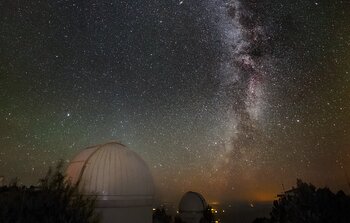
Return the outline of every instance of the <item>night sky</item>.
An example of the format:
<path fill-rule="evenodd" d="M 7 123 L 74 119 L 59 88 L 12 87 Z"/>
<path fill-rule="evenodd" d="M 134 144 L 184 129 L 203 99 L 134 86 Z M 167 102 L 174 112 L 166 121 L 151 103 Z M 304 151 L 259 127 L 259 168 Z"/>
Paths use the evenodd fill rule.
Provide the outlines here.
<path fill-rule="evenodd" d="M 30 0 L 0 0 L 0 173 L 8 180 L 17 176 L 24 184 L 32 184 L 60 159 L 68 161 L 72 156 L 85 147 L 113 140 L 119 140 L 137 152 L 148 162 L 155 178 L 158 199 L 163 200 L 179 199 L 180 194 L 189 190 L 200 191 L 210 201 L 270 201 L 282 190 L 282 183 L 288 189 L 300 178 L 320 186 L 330 186 L 333 190 L 343 189 L 349 193 L 345 174 L 350 174 L 350 1 L 346 0 L 261 0 L 206 0 L 200 1 L 178 0 L 161 1 L 153 0 Z"/>

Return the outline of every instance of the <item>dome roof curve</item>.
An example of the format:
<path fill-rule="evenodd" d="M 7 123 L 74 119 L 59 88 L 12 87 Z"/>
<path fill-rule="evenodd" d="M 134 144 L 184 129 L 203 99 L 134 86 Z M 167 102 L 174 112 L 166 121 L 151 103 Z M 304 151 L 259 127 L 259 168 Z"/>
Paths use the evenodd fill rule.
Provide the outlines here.
<path fill-rule="evenodd" d="M 146 204 L 153 201 L 154 191 L 154 186 L 151 173 L 147 165 L 141 157 L 136 153 L 129 149 L 124 145 L 118 142 L 111 142 L 86 148 L 76 155 L 71 161 L 66 171 L 66 175 L 69 181 L 73 184 L 77 184 L 84 195 L 97 195 L 97 201 L 106 201 L 105 204 L 111 204 L 115 205 L 117 203 L 122 206 L 126 205 L 129 206 Z"/>
<path fill-rule="evenodd" d="M 185 193 L 181 199 L 179 205 L 179 211 L 180 213 L 187 212 L 202 212 L 207 209 L 207 204 L 203 196 L 200 194 L 196 192 L 188 191 L 190 192 Z"/>

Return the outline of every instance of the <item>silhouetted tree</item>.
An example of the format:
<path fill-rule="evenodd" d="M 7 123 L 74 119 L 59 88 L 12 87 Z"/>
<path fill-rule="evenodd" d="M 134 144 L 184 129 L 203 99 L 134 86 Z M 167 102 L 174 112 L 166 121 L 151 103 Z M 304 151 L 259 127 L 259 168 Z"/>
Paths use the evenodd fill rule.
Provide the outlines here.
<path fill-rule="evenodd" d="M 203 214 L 203 218 L 202 218 L 200 223 L 210 223 L 215 221 L 215 217 L 213 213 L 212 212 L 212 208 L 211 206 L 207 206 L 206 210 L 204 210 Z"/>
<path fill-rule="evenodd" d="M 0 187 L 0 223 L 35 223 L 39 222 L 48 223 L 98 223 L 98 217 L 94 212 L 95 197 L 86 197 L 79 193 L 77 186 L 73 186 L 66 182 L 61 170 L 63 164 L 61 161 L 53 172 L 50 167 L 50 169 L 45 177 L 41 179 L 38 187 L 32 187 L 19 186 L 15 183 L 10 184 L 12 185 Z"/>
<path fill-rule="evenodd" d="M 174 221 L 174 223 L 183 223 L 183 222 L 179 216 L 175 216 Z"/>
<path fill-rule="evenodd" d="M 316 189 L 312 184 L 305 183 L 300 180 L 297 180 L 297 187 L 284 193 L 278 200 L 274 201 L 272 211 L 270 214 L 271 218 L 264 222 L 275 223 L 346 223 L 350 222 L 350 197 L 346 195 L 343 191 L 340 191 L 335 194 L 327 188 Z"/>
<path fill-rule="evenodd" d="M 267 218 L 259 218 L 255 219 L 252 223 L 270 223 L 270 220 Z"/>
<path fill-rule="evenodd" d="M 167 215 L 165 209 L 163 208 L 159 209 L 158 207 L 154 212 L 152 218 L 153 219 L 153 223 L 170 223 L 172 219 L 170 215 Z"/>

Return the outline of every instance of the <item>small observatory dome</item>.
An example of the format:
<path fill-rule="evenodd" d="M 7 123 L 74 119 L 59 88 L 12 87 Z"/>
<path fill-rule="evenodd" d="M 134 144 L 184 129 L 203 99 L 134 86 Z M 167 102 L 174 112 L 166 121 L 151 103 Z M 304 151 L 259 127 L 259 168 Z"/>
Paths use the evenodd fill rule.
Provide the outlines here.
<path fill-rule="evenodd" d="M 207 204 L 203 196 L 200 194 L 196 192 L 188 191 L 190 192 L 185 193 L 181 199 L 180 203 L 179 204 L 179 212 L 202 212 L 207 209 Z"/>
<path fill-rule="evenodd" d="M 204 198 L 201 194 L 194 192 L 190 191 L 186 193 L 185 193 L 181 199 L 179 205 L 179 216 L 181 220 L 187 223 L 197 223 L 204 222 L 204 212 L 207 208 L 207 204 Z"/>
<path fill-rule="evenodd" d="M 154 194 L 154 186 L 151 173 L 145 161 L 136 153 L 129 149 L 124 145 L 118 142 L 111 142 L 90 147 L 83 150 L 74 157 L 67 168 L 66 173 L 68 179 L 73 184 L 79 183 L 79 187 L 82 193 L 86 195 L 97 195 L 97 209 L 102 212 L 103 223 L 116 221 L 115 219 L 124 220 L 121 222 L 151 222 L 152 216 L 152 206 Z"/>

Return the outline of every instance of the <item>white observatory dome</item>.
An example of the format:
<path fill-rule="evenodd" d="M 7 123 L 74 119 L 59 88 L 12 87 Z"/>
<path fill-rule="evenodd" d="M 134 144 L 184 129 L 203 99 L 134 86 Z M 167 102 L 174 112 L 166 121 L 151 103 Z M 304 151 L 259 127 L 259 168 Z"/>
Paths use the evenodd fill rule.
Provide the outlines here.
<path fill-rule="evenodd" d="M 186 193 L 185 193 L 181 199 L 180 203 L 179 204 L 179 212 L 182 213 L 187 212 L 198 213 L 202 213 L 207 208 L 207 204 L 204 198 L 201 194 L 194 192 L 190 191 Z"/>
<path fill-rule="evenodd" d="M 110 142 L 105 144 L 88 147 L 76 155 L 71 161 L 66 172 L 68 179 L 74 184 L 78 183 L 83 194 L 88 195 L 97 195 L 98 208 L 107 207 L 128 207 L 147 206 L 152 204 L 154 193 L 154 186 L 151 173 L 147 165 L 140 156 L 119 142 Z"/>

